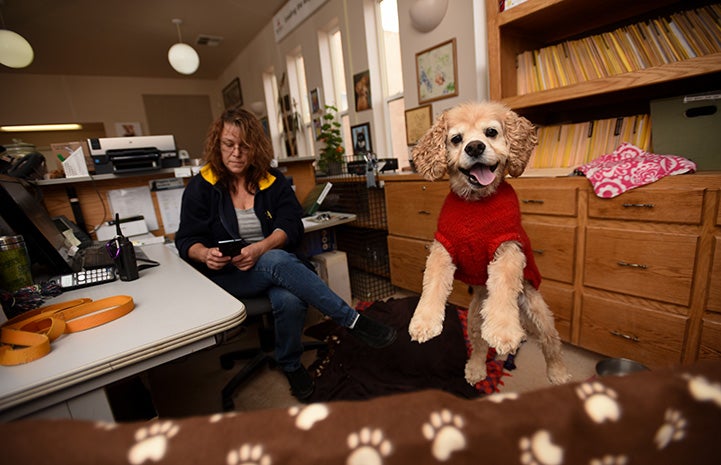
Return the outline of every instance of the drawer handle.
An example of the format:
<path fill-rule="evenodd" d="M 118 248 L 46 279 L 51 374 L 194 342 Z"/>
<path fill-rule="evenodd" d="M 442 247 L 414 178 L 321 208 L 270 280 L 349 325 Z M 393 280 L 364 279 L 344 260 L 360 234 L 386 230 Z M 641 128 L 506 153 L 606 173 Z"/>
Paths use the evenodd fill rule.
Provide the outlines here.
<path fill-rule="evenodd" d="M 614 336 L 620 337 L 634 342 L 640 342 L 640 340 L 637 336 L 627 335 L 615 330 L 609 332 Z"/>
<path fill-rule="evenodd" d="M 419 209 L 418 214 L 423 215 L 430 215 L 431 213 L 430 211 L 426 210 L 420 210 Z"/>
<path fill-rule="evenodd" d="M 649 267 L 646 265 L 633 263 L 629 263 L 622 261 L 617 262 L 618 265 L 624 267 L 628 267 L 642 269 L 646 269 Z"/>
<path fill-rule="evenodd" d="M 621 205 L 625 208 L 653 208 L 656 206 L 652 203 L 625 203 Z"/>
<path fill-rule="evenodd" d="M 545 251 L 544 249 L 532 249 L 535 254 L 542 255 L 546 252 Z"/>
<path fill-rule="evenodd" d="M 526 204 L 542 204 L 546 202 L 544 200 L 534 199 L 522 199 L 522 202 Z"/>

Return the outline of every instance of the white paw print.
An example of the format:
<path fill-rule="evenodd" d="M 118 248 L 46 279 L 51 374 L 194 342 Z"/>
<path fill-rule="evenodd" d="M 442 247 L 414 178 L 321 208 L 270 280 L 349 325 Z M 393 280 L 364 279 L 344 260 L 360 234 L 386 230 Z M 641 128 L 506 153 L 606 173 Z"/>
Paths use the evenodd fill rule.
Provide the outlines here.
<path fill-rule="evenodd" d="M 432 441 L 432 454 L 438 460 L 446 462 L 453 452 L 464 449 L 466 445 L 465 435 L 460 431 L 464 424 L 463 419 L 458 415 L 454 415 L 449 410 L 445 409 L 439 412 L 433 412 L 428 423 L 424 423 L 422 429 L 423 434 L 427 440 Z"/>
<path fill-rule="evenodd" d="M 495 393 L 485 397 L 480 400 L 483 401 L 487 401 L 497 403 L 501 403 L 506 400 L 517 400 L 519 397 L 518 393 Z"/>
<path fill-rule="evenodd" d="M 243 444 L 241 447 L 236 450 L 232 450 L 228 453 L 226 461 L 228 465 L 270 465 L 271 461 L 270 457 L 264 453 L 262 445 Z"/>
<path fill-rule="evenodd" d="M 347 441 L 349 447 L 352 451 L 345 463 L 348 465 L 381 465 L 383 462 L 383 458 L 388 456 L 392 452 L 392 447 L 390 442 L 384 438 L 382 431 L 378 429 L 364 428 L 360 432 L 349 434 Z"/>
<path fill-rule="evenodd" d="M 721 407 L 721 384 L 711 382 L 702 376 L 687 376 L 689 389 L 690 392 L 697 401 L 712 401 L 719 407 Z"/>
<path fill-rule="evenodd" d="M 563 449 L 552 443 L 550 433 L 545 430 L 539 430 L 531 438 L 525 437 L 520 438 L 521 462 L 524 465 L 560 465 L 563 460 Z"/>
<path fill-rule="evenodd" d="M 226 418 L 231 418 L 237 415 L 237 412 L 229 412 L 225 413 L 218 413 L 212 414 L 209 418 L 209 422 L 212 423 L 217 423 L 221 421 Z"/>
<path fill-rule="evenodd" d="M 620 417 L 620 406 L 616 401 L 617 395 L 615 391 L 602 385 L 600 382 L 582 383 L 576 389 L 577 395 L 584 403 L 584 407 L 586 412 L 593 421 L 597 423 L 602 423 L 607 420 L 612 421 L 617 421 Z"/>
<path fill-rule="evenodd" d="M 95 423 L 96 428 L 101 429 L 107 431 L 113 430 L 113 429 L 117 428 L 118 424 L 113 422 L 108 422 L 100 421 Z"/>
<path fill-rule="evenodd" d="M 179 427 L 171 421 L 162 422 L 158 421 L 149 426 L 141 428 L 135 432 L 135 438 L 137 442 L 128 452 L 128 459 L 130 463 L 134 465 L 141 464 L 148 460 L 157 462 L 164 458 L 166 452 L 168 447 L 168 440 L 175 436 L 179 432 Z"/>
<path fill-rule="evenodd" d="M 609 455 L 605 455 L 604 457 L 591 459 L 589 462 L 589 465 L 626 465 L 628 462 L 628 457 L 624 455 L 616 456 Z"/>
<path fill-rule="evenodd" d="M 667 409 L 665 415 L 665 422 L 657 432 L 655 436 L 654 440 L 659 450 L 666 448 L 672 441 L 679 441 L 685 437 L 685 429 L 687 425 L 686 419 L 681 414 L 678 410 L 671 409 Z"/>
<path fill-rule="evenodd" d="M 316 422 L 326 419 L 329 413 L 329 410 L 327 406 L 323 404 L 312 404 L 311 405 L 300 407 L 298 406 L 294 406 L 289 409 L 289 414 L 296 417 L 295 424 L 297 428 L 304 430 L 310 430 Z"/>

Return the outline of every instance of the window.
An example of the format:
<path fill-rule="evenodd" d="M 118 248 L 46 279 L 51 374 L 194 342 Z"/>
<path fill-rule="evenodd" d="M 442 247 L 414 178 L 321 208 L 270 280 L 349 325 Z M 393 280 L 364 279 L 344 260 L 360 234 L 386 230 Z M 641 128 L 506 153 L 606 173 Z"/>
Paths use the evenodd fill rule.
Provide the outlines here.
<path fill-rule="evenodd" d="M 313 151 L 311 145 L 313 140 L 312 135 L 311 118 L 309 105 L 307 96 L 308 94 L 304 61 L 302 54 L 299 51 L 293 55 L 287 57 L 286 65 L 288 72 L 288 83 L 291 106 L 290 110 L 292 118 L 299 126 L 296 136 L 296 143 L 294 147 L 295 151 L 294 155 L 305 156 Z"/>
<path fill-rule="evenodd" d="M 269 130 L 275 158 L 282 158 L 281 154 L 283 154 L 281 136 L 281 117 L 279 113 L 278 103 L 279 99 L 278 85 L 274 70 L 271 66 L 263 74 L 263 83 Z"/>
<path fill-rule="evenodd" d="M 385 103 L 385 121 L 387 121 L 386 139 L 391 152 L 388 156 L 398 158 L 399 169 L 409 166 L 405 132 L 405 104 L 403 96 L 403 78 L 400 48 L 397 0 L 379 0 L 376 9 L 378 21 L 380 25 L 377 39 L 379 44 L 380 64 L 383 80 L 382 90 Z"/>
<path fill-rule="evenodd" d="M 345 73 L 341 34 L 339 29 L 335 28 L 327 32 L 319 32 L 319 48 L 321 63 L 321 71 L 323 82 L 323 86 L 324 104 L 334 106 L 338 109 L 344 146 L 349 147 L 351 143 L 350 128 L 350 123 L 348 113 L 348 98 L 346 86 L 346 77 Z"/>

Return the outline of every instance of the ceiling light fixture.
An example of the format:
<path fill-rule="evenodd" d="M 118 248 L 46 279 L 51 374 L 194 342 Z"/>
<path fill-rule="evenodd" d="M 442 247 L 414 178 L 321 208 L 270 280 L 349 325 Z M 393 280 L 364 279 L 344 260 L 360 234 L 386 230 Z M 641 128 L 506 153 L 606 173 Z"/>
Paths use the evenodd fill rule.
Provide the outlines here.
<path fill-rule="evenodd" d="M 59 131 L 80 130 L 82 129 L 82 125 L 74 123 L 68 123 L 64 124 L 50 124 L 26 125 L 0 126 L 0 132 L 26 132 L 49 131 Z"/>
<path fill-rule="evenodd" d="M 0 11 L 0 19 L 2 23 L 2 27 L 0 30 L 0 63 L 11 68 L 23 68 L 29 66 L 32 62 L 34 57 L 34 53 L 32 48 L 28 41 L 23 37 L 15 32 L 8 30 L 5 25 L 4 19 Z M 0 0 L 0 6 L 4 6 L 4 1 Z"/>
<path fill-rule="evenodd" d="M 420 32 L 428 32 L 436 28 L 445 16 L 448 5 L 448 0 L 415 0 L 413 4 L 410 6 L 409 13 L 413 27 Z"/>
<path fill-rule="evenodd" d="M 172 21 L 177 27 L 179 42 L 170 47 L 168 51 L 168 59 L 173 69 L 182 74 L 189 75 L 194 73 L 199 68 L 199 58 L 198 54 L 190 45 L 183 43 L 180 30 L 181 19 L 173 19 Z"/>

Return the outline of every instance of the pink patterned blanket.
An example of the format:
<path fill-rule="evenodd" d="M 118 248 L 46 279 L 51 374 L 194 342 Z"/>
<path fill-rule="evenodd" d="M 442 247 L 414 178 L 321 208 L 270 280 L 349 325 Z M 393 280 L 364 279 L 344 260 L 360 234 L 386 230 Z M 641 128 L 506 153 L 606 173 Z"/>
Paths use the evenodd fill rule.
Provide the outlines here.
<path fill-rule="evenodd" d="M 666 176 L 693 172 L 697 169 L 695 163 L 682 157 L 673 155 L 661 155 L 647 152 L 629 143 L 622 143 L 613 153 L 600 156 L 592 161 L 577 168 L 577 170 L 583 173 L 592 184 L 595 192 L 601 198 L 613 198 L 631 189 L 652 183 Z"/>

